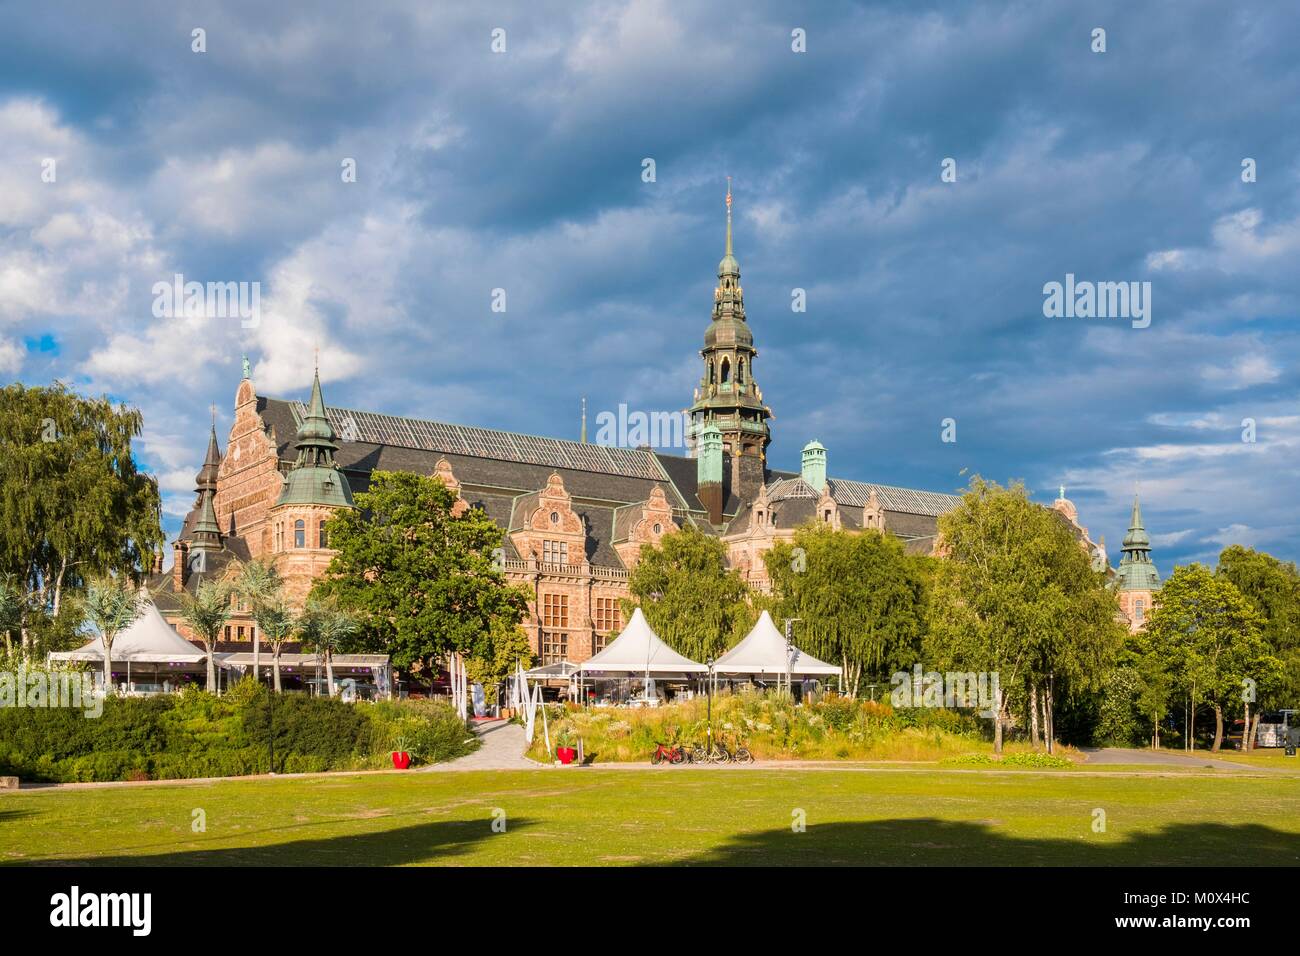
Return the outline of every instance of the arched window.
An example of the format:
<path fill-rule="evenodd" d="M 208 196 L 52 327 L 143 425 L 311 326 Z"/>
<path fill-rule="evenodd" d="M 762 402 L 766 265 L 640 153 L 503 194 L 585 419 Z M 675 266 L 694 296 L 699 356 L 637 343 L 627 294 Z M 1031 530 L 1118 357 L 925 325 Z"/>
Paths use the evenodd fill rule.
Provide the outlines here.
<path fill-rule="evenodd" d="M 326 527 L 326 521 L 323 519 L 319 521 L 318 530 L 318 536 L 319 546 L 322 550 L 328 547 L 328 537 Z"/>
<path fill-rule="evenodd" d="M 715 371 L 713 362 L 711 359 L 708 361 L 707 368 L 708 384 L 713 385 L 715 382 Z"/>
<path fill-rule="evenodd" d="M 1135 621 L 1140 622 L 1144 621 L 1145 602 L 1143 599 L 1137 599 L 1134 606 L 1135 612 Z"/>
<path fill-rule="evenodd" d="M 302 519 L 297 519 L 294 524 L 294 547 L 300 549 L 305 548 L 305 521 Z"/>
<path fill-rule="evenodd" d="M 731 379 L 731 367 L 729 359 L 724 357 L 721 364 L 721 384 L 725 385 L 729 383 Z"/>
<path fill-rule="evenodd" d="M 736 379 L 737 385 L 743 385 L 745 381 L 745 359 L 741 358 L 739 361 Z"/>

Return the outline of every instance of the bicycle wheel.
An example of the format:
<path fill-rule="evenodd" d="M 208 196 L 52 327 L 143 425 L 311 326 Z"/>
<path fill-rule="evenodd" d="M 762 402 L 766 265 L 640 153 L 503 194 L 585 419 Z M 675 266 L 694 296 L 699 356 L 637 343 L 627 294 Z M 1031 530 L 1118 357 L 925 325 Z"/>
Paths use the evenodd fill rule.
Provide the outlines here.
<path fill-rule="evenodd" d="M 662 752 L 657 748 L 653 753 L 651 757 L 651 761 L 653 765 L 658 765 L 663 761 Z"/>
<path fill-rule="evenodd" d="M 720 763 L 728 763 L 732 757 L 724 747 L 716 746 L 710 758 L 713 762 Z"/>
<path fill-rule="evenodd" d="M 705 763 L 709 761 L 709 755 L 703 746 L 695 746 L 690 752 L 689 758 L 691 762 L 700 763 Z"/>
<path fill-rule="evenodd" d="M 735 762 L 742 763 L 750 763 L 754 762 L 754 757 L 749 750 L 740 746 L 735 753 L 732 758 Z"/>
<path fill-rule="evenodd" d="M 687 758 L 686 753 L 684 749 L 681 749 L 670 752 L 669 761 L 672 764 L 680 764 L 686 762 Z"/>

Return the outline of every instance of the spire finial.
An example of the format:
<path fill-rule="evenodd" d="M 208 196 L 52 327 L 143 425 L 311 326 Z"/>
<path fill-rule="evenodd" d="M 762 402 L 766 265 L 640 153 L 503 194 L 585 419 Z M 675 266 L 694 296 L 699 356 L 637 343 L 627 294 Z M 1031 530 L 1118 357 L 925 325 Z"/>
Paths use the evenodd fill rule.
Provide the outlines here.
<path fill-rule="evenodd" d="M 732 239 L 732 208 L 731 177 L 727 176 L 726 210 L 727 214 L 726 253 L 729 256 L 733 254 Z"/>
<path fill-rule="evenodd" d="M 587 440 L 586 399 L 584 395 L 581 400 L 581 423 L 580 442 L 586 444 Z"/>
<path fill-rule="evenodd" d="M 242 377 L 246 380 L 250 378 L 250 365 L 249 360 L 246 354 L 242 354 Z"/>
<path fill-rule="evenodd" d="M 1066 498 L 1066 490 L 1063 484 L 1059 488 L 1059 498 L 1063 500 Z"/>

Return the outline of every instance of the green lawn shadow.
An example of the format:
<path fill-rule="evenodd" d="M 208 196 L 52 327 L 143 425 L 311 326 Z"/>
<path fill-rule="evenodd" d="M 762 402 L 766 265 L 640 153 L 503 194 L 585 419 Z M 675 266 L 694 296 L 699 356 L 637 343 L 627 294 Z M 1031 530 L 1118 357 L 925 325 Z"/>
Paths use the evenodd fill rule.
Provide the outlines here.
<path fill-rule="evenodd" d="M 711 866 L 1000 866 L 1295 866 L 1300 863 L 1300 835 L 1256 824 L 1173 824 L 1155 832 L 1143 831 L 1125 835 L 1121 827 L 1111 824 L 1109 834 L 1091 833 L 1090 817 L 1082 813 L 1078 834 L 1061 838 L 1025 838 L 1008 836 L 989 824 L 924 818 L 859 822 L 809 823 L 803 833 L 784 828 L 737 835 L 718 847 L 691 857 L 674 861 L 678 865 Z"/>

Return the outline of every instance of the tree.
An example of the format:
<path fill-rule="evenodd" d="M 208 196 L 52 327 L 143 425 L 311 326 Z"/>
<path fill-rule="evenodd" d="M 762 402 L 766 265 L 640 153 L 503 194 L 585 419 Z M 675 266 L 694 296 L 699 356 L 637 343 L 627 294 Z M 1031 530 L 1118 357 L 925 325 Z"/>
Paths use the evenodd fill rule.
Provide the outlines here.
<path fill-rule="evenodd" d="M 343 649 L 361 632 L 361 623 L 357 615 L 338 606 L 337 599 L 330 597 L 309 597 L 299 625 L 304 648 L 322 655 L 325 663 L 328 695 L 333 697 L 336 691 L 333 668 L 333 654 Z"/>
<path fill-rule="evenodd" d="M 924 559 L 907 556 L 899 539 L 875 530 L 854 533 L 834 530 L 823 524 L 811 524 L 796 530 L 793 542 L 779 542 L 763 556 L 773 587 L 777 617 L 800 618 L 800 645 L 812 655 L 842 665 L 844 691 L 855 696 L 864 673 L 881 678 L 902 667 L 910 667 L 918 658 L 923 631 L 926 594 Z"/>
<path fill-rule="evenodd" d="M 79 590 L 92 578 L 112 573 L 140 581 L 164 539 L 160 521 L 160 498 L 155 479 L 137 470 L 131 442 L 143 428 L 139 411 L 101 399 L 83 398 L 61 384 L 33 389 L 16 384 L 0 389 L 0 574 L 11 574 L 21 589 L 23 618 L 19 626 L 24 652 L 30 652 L 29 614 L 59 618 L 66 590 Z"/>
<path fill-rule="evenodd" d="M 269 561 L 261 559 L 253 559 L 239 566 L 233 585 L 233 590 L 247 600 L 255 621 L 259 612 L 269 605 L 280 600 L 283 587 L 283 583 L 275 566 Z M 253 676 L 255 681 L 260 681 L 260 641 L 259 634 L 255 632 L 252 637 L 253 647 Z"/>
<path fill-rule="evenodd" d="M 280 664 L 283 647 L 298 627 L 299 620 L 292 607 L 281 597 L 274 597 L 264 603 L 254 611 L 254 618 L 258 627 L 271 646 L 273 659 L 273 686 L 276 693 L 281 692 L 281 675 Z"/>
<path fill-rule="evenodd" d="M 1232 582 L 1253 605 L 1263 619 L 1261 634 L 1271 656 L 1279 660 L 1281 666 L 1275 688 L 1271 690 L 1262 686 L 1253 720 L 1245 735 L 1246 746 L 1253 738 L 1262 710 L 1296 706 L 1300 701 L 1300 573 L 1293 562 L 1284 562 L 1266 553 L 1232 544 L 1221 553 L 1216 574 Z"/>
<path fill-rule="evenodd" d="M 327 525 L 331 547 L 337 550 L 325 575 L 314 584 L 313 595 L 335 597 L 341 607 L 357 612 L 363 625 L 360 641 L 367 650 L 389 654 L 395 667 L 432 675 L 448 653 L 484 658 L 494 657 L 493 641 L 505 627 L 518 626 L 527 611 L 528 591 L 509 584 L 496 560 L 504 533 L 481 509 L 456 509 L 457 496 L 439 479 L 409 473 L 374 471 L 368 489 L 355 497 L 355 509 L 338 512 Z"/>
<path fill-rule="evenodd" d="M 493 638 L 493 656 L 488 659 L 473 657 L 467 660 L 467 675 L 469 681 L 483 684 L 491 700 L 496 686 L 514 673 L 518 664 L 522 662 L 526 670 L 533 665 L 534 657 L 527 635 L 520 626 L 499 623 L 493 626 L 500 628 L 500 633 Z"/>
<path fill-rule="evenodd" d="M 635 606 L 640 606 L 650 626 L 674 650 L 696 661 L 716 658 L 741 639 L 752 625 L 754 617 L 747 603 L 748 588 L 737 572 L 727 567 L 725 544 L 688 524 L 662 538 L 658 546 L 645 547 L 629 577 L 628 586 L 631 598 L 624 601 L 625 617 Z"/>
<path fill-rule="evenodd" d="M 0 630 L 4 636 L 6 656 L 12 655 L 12 634 L 23 626 L 23 595 L 19 587 L 15 585 L 11 575 L 0 579 Z"/>
<path fill-rule="evenodd" d="M 947 557 L 937 564 L 929 616 L 928 652 L 939 661 L 999 675 L 994 718 L 995 749 L 1000 752 L 1013 694 L 1017 696 L 1031 722 L 1041 711 L 1046 739 L 1051 747 L 1054 700 L 1070 683 L 1088 683 L 1099 680 L 1123 635 L 1116 621 L 1116 605 L 1102 574 L 1092 569 L 1090 558 L 1058 514 L 1031 501 L 1021 483 L 1007 488 L 974 477 L 960 505 L 939 519 L 941 546 Z"/>
<path fill-rule="evenodd" d="M 206 689 L 211 693 L 216 691 L 216 673 L 214 657 L 215 646 L 231 614 L 230 600 L 232 589 L 228 583 L 209 580 L 200 581 L 193 594 L 182 592 L 180 596 L 179 616 L 196 636 L 203 642 L 207 659 Z"/>
<path fill-rule="evenodd" d="M 117 635 L 132 624 L 141 615 L 145 601 L 132 584 L 119 577 L 103 576 L 91 580 L 87 588 L 84 606 L 86 618 L 100 633 L 104 649 L 103 671 L 105 692 L 112 690 L 111 663 L 112 648 Z"/>
<path fill-rule="evenodd" d="M 1224 710 L 1242 699 L 1243 682 L 1249 679 L 1270 688 L 1276 683 L 1280 663 L 1270 656 L 1261 635 L 1263 620 L 1249 601 L 1226 577 L 1216 576 L 1201 564 L 1177 567 L 1158 592 L 1146 628 L 1152 654 L 1166 662 L 1173 686 L 1187 696 L 1189 703 L 1187 742 L 1193 749 L 1196 711 L 1201 703 L 1209 703 L 1215 711 L 1216 728 L 1212 751 L 1218 751 L 1222 743 Z"/>

